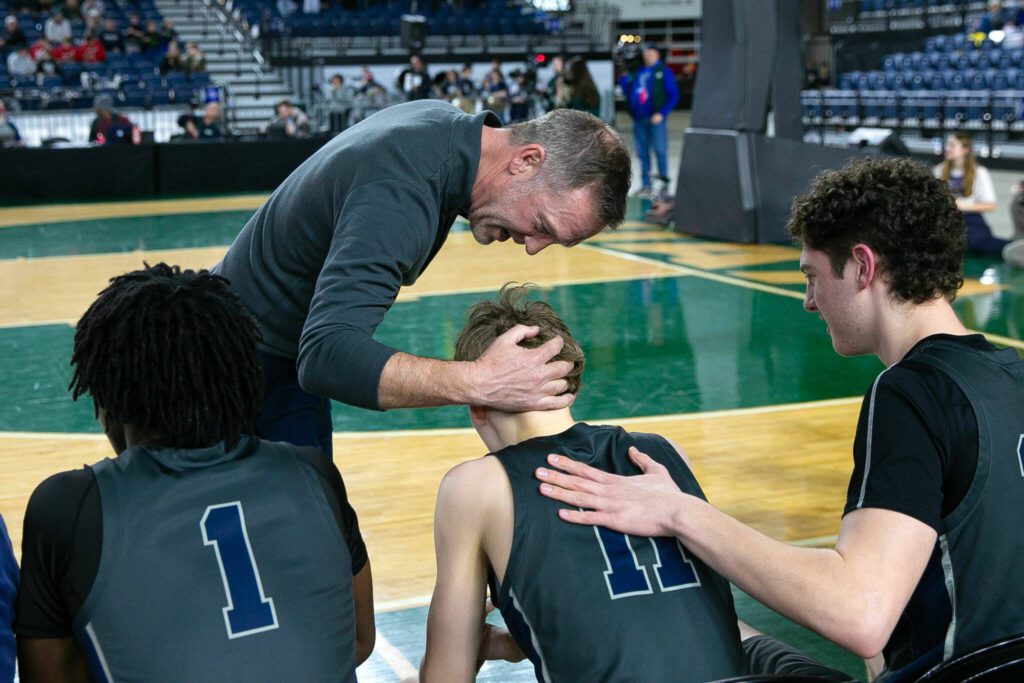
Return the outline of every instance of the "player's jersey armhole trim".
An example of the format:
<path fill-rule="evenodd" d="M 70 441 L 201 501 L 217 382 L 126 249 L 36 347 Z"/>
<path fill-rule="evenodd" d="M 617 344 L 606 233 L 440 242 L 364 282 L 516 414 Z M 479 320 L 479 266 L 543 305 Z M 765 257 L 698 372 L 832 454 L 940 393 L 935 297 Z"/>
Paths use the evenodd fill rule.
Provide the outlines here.
<path fill-rule="evenodd" d="M 859 497 L 854 509 L 861 509 L 864 503 L 866 497 L 867 485 L 872 460 L 873 434 L 877 389 L 883 377 L 889 369 L 888 367 L 879 374 L 872 386 L 869 402 L 869 407 L 865 451 L 865 458 Z"/>
<path fill-rule="evenodd" d="M 523 545 L 523 540 L 529 536 L 529 517 L 527 513 L 527 501 L 523 499 L 529 487 L 517 484 L 522 482 L 524 474 L 514 456 L 507 458 L 491 453 L 489 457 L 495 457 L 502 466 L 509 481 L 512 497 L 513 530 L 511 544 L 503 578 L 500 582 L 493 567 L 488 564 L 488 568 L 495 581 L 501 606 L 508 604 L 512 587 L 517 577 L 526 550 Z"/>

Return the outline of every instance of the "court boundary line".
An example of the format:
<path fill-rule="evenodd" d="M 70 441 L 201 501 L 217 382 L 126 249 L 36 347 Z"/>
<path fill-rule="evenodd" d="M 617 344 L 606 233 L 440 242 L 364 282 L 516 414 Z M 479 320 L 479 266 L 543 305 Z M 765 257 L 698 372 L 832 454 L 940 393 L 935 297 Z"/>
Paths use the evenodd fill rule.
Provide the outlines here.
<path fill-rule="evenodd" d="M 385 663 L 398 678 L 402 680 L 412 676 L 417 676 L 419 672 L 405 656 L 381 633 L 380 629 L 376 629 L 376 633 L 374 649 L 374 653 L 378 653 Z"/>
<path fill-rule="evenodd" d="M 798 292 L 774 286 L 702 270 L 688 266 L 681 265 L 627 252 L 620 252 L 612 248 L 583 243 L 579 246 L 636 261 L 660 263 L 678 269 L 680 273 L 708 280 L 800 300 L 803 301 L 804 295 Z M 992 342 L 1006 346 L 1024 350 L 1024 340 L 1020 340 L 993 333 L 967 328 L 970 333 L 983 335 Z"/>

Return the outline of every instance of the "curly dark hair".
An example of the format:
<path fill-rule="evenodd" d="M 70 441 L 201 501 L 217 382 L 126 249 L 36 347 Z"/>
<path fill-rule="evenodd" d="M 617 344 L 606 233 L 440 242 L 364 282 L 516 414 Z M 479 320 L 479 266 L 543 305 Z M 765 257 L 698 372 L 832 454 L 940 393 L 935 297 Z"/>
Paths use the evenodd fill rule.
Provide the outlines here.
<path fill-rule="evenodd" d="M 103 290 L 76 326 L 71 364 L 75 368 L 69 387 L 73 400 L 88 392 L 98 413 L 100 409 L 118 423 L 131 425 L 155 440 L 147 445 L 180 448 L 205 448 L 224 440 L 230 449 L 243 433 L 249 433 L 263 399 L 263 374 L 257 351 L 258 329 L 225 278 L 201 270 L 197 272 L 161 263 L 112 278 L 109 286 Z"/>
<path fill-rule="evenodd" d="M 506 283 L 499 292 L 497 301 L 483 301 L 472 306 L 469 312 L 467 322 L 459 334 L 455 344 L 454 359 L 458 361 L 470 361 L 478 359 L 496 338 L 516 325 L 538 326 L 541 330 L 535 337 L 524 340 L 521 345 L 528 348 L 536 348 L 557 335 L 565 341 L 562 349 L 552 360 L 568 361 L 574 365 L 565 378 L 568 384 L 567 393 L 578 393 L 585 361 L 584 353 L 565 324 L 553 309 L 546 302 L 526 300 L 534 285 L 528 284 L 519 286 L 514 283 Z"/>
<path fill-rule="evenodd" d="M 841 277 L 853 247 L 859 243 L 867 244 L 879 255 L 882 275 L 897 299 L 918 304 L 941 297 L 952 302 L 963 283 L 962 265 L 966 242 L 965 222 L 948 187 L 924 166 L 909 159 L 860 158 L 849 162 L 842 169 L 825 171 L 816 177 L 807 193 L 795 199 L 787 229 L 797 242 L 828 255 L 835 276 Z"/>

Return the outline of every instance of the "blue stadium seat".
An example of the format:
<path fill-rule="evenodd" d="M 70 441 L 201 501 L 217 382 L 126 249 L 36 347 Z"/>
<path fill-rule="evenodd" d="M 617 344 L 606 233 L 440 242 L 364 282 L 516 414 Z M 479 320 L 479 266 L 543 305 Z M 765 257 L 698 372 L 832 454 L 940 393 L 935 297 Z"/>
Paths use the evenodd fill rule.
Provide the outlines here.
<path fill-rule="evenodd" d="M 152 105 L 155 106 L 171 104 L 171 98 L 167 90 L 150 91 L 150 100 Z"/>
<path fill-rule="evenodd" d="M 125 97 L 124 102 L 126 107 L 145 107 L 149 106 L 149 101 L 148 94 L 144 91 L 140 90 L 136 90 L 131 92 L 125 93 Z"/>

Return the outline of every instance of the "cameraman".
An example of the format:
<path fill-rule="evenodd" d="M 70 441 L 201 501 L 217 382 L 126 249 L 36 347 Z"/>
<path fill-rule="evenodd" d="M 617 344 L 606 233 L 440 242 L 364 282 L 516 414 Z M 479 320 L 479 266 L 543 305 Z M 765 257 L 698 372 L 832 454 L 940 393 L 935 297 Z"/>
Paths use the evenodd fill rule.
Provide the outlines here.
<path fill-rule="evenodd" d="M 662 62 L 659 48 L 649 43 L 644 45 L 642 52 L 642 65 L 633 65 L 625 54 L 628 71 L 620 77 L 619 84 L 625 97 L 630 114 L 633 119 L 633 129 L 636 152 L 641 161 L 642 183 L 639 195 L 649 196 L 651 191 L 650 158 L 650 149 L 653 145 L 660 177 L 668 178 L 667 143 L 667 117 L 678 101 L 679 95 L 674 75 Z"/>

